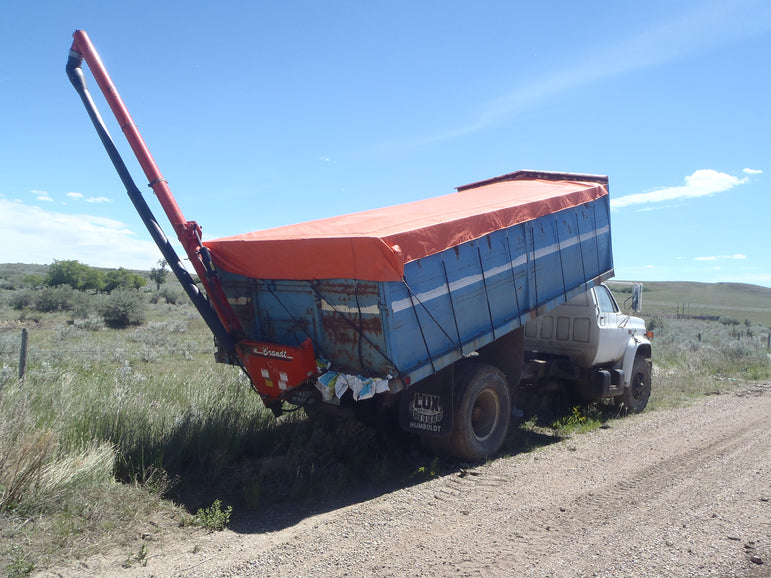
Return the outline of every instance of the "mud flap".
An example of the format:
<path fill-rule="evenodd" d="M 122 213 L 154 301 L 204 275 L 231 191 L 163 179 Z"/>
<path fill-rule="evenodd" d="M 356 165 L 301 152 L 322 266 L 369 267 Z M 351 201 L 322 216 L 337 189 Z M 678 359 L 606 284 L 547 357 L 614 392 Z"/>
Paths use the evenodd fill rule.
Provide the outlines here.
<path fill-rule="evenodd" d="M 443 380 L 436 377 L 423 380 L 401 393 L 400 408 L 400 427 L 404 430 L 412 433 L 445 436 L 452 432 L 453 399 L 451 387 Z"/>

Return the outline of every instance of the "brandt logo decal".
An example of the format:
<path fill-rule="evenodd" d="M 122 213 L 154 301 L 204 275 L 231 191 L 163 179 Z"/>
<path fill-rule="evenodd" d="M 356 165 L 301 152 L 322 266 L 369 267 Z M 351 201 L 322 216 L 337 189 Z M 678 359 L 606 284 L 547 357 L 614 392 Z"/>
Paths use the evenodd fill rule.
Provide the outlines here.
<path fill-rule="evenodd" d="M 268 346 L 260 346 L 252 348 L 252 353 L 261 356 L 270 358 L 286 360 L 290 361 L 294 359 L 293 358 L 286 349 L 275 349 Z"/>
<path fill-rule="evenodd" d="M 441 397 L 438 395 L 415 392 L 409 406 L 410 428 L 413 429 L 438 432 L 442 430 L 440 424 L 444 414 L 441 402 Z"/>

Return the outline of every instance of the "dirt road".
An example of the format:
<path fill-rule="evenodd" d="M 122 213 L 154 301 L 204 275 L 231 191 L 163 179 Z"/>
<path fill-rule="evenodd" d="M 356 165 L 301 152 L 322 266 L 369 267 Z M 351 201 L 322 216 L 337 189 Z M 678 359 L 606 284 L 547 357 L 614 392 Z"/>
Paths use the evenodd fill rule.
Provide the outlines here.
<path fill-rule="evenodd" d="M 278 525 L 279 530 L 265 531 L 265 522 L 241 522 L 237 529 L 150 544 L 147 566 L 119 567 L 126 554 L 91 560 L 78 568 L 80 574 L 140 576 L 545 576 L 771 576 L 771 384 L 755 385 L 738 393 L 711 396 L 689 408 L 649 413 L 611 422 L 611 426 L 530 452 L 505 458 L 315 515 L 301 515 L 295 523 Z"/>

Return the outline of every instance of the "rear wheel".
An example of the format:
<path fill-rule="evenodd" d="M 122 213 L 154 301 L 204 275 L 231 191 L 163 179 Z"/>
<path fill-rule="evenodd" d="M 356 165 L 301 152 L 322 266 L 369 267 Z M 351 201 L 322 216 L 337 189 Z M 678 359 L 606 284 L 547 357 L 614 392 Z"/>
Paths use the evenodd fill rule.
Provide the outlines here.
<path fill-rule="evenodd" d="M 453 431 L 449 436 L 427 440 L 429 447 L 465 460 L 480 461 L 497 452 L 500 448 L 508 431 L 511 409 L 510 395 L 507 382 L 502 372 L 491 366 L 480 364 L 470 367 L 467 377 L 456 392 L 453 416 Z"/>
<path fill-rule="evenodd" d="M 649 360 L 645 359 L 642 355 L 637 355 L 634 361 L 629 387 L 625 391 L 618 399 L 622 408 L 632 413 L 638 413 L 643 411 L 647 405 L 651 392 L 651 365 Z"/>

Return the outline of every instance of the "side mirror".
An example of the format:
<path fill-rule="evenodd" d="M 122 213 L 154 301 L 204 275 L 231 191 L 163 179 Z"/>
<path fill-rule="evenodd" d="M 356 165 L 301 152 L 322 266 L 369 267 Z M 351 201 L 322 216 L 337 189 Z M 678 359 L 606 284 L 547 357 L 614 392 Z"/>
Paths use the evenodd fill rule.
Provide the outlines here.
<path fill-rule="evenodd" d="M 634 312 L 640 312 L 642 307 L 642 283 L 634 283 L 632 290 L 631 307 Z"/>

